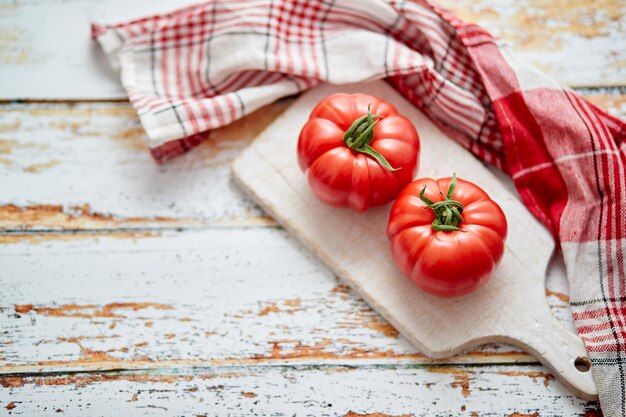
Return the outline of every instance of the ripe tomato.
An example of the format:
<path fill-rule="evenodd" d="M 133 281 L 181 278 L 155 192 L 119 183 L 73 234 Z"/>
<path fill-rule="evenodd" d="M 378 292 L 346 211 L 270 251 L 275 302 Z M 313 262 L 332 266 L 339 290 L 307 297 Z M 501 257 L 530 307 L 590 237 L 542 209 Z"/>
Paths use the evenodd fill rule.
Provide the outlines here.
<path fill-rule="evenodd" d="M 392 207 L 387 228 L 387 235 L 391 243 L 392 254 L 398 267 L 424 291 L 438 296 L 449 297 L 467 294 L 485 284 L 503 256 L 507 231 L 507 223 L 503 210 L 481 189 L 473 183 L 454 177 L 435 180 L 428 178 L 417 179 L 403 189 Z"/>
<path fill-rule="evenodd" d="M 350 207 L 357 211 L 364 211 L 371 207 L 385 204 L 393 200 L 402 188 L 411 181 L 417 168 L 419 149 L 419 137 L 415 127 L 390 104 L 374 96 L 362 94 L 333 94 L 323 100 L 314 108 L 299 137 L 297 149 L 299 166 L 307 175 L 310 186 L 315 195 L 328 204 L 340 207 Z"/>

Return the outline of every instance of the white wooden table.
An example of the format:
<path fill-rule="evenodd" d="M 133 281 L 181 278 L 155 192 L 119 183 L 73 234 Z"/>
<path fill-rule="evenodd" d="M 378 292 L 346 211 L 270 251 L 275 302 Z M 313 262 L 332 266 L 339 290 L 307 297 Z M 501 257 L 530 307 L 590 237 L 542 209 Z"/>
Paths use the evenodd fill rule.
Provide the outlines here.
<path fill-rule="evenodd" d="M 158 167 L 147 153 L 142 128 L 115 78 L 89 39 L 89 21 L 117 21 L 166 10 L 190 1 L 131 2 L 119 0 L 48 1 L 16 0 L 0 2 L 0 263 L 0 414 L 127 415 L 337 415 L 596 416 L 599 405 L 573 397 L 532 356 L 506 345 L 489 345 L 441 362 L 425 358 L 243 194 L 229 179 L 229 163 L 290 101 L 283 100 L 217 132 L 193 152 Z M 446 5 L 465 18 L 479 22 L 511 43 L 522 56 L 596 103 L 621 116 L 626 116 L 626 2 L 609 0 L 578 7 L 567 1 L 445 0 Z M 562 262 L 557 258 L 548 273 L 546 294 L 554 313 L 572 329 Z"/>

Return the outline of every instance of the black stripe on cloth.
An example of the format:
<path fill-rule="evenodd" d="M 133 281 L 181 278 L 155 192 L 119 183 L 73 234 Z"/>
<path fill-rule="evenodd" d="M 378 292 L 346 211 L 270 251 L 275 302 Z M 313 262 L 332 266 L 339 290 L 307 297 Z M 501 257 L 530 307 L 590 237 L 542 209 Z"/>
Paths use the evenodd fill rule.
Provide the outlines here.
<path fill-rule="evenodd" d="M 607 366 L 624 365 L 626 362 L 624 358 L 590 358 L 592 365 L 601 366 Z"/>
<path fill-rule="evenodd" d="M 594 304 L 599 303 L 605 303 L 610 302 L 614 303 L 619 302 L 626 302 L 626 296 L 620 296 L 622 297 L 617 297 L 599 298 L 581 301 L 570 302 L 571 307 L 572 306 L 582 306 Z"/>
<path fill-rule="evenodd" d="M 440 61 L 435 63 L 434 70 L 440 73 L 441 73 L 444 69 L 447 74 L 451 74 L 451 72 L 447 69 L 443 68 L 444 65 L 450 53 L 451 46 L 453 39 L 454 38 L 450 37 L 447 43 L 446 48 L 444 55 Z M 449 77 L 444 77 L 447 78 Z"/>
<path fill-rule="evenodd" d="M 157 97 L 162 97 L 159 91 L 156 81 L 156 77 L 155 73 L 156 69 L 156 49 L 154 45 L 154 38 L 155 32 L 151 32 L 150 36 L 151 50 L 150 61 L 152 84 L 153 84 L 154 92 Z M 170 103 L 170 107 L 162 110 L 158 113 L 169 110 L 173 110 L 176 118 L 181 129 L 184 138 L 187 136 L 187 133 L 183 123 L 176 109 L 171 100 L 168 97 L 167 100 Z M 182 147 L 186 150 L 185 146 Z M 181 143 L 185 141 L 181 141 Z"/>
<path fill-rule="evenodd" d="M 155 57 L 156 51 L 154 38 L 155 32 L 151 32 L 150 37 L 150 50 L 151 54 L 150 57 L 151 79 L 154 91 L 154 93 L 157 97 L 161 97 L 157 86 L 156 79 L 156 67 L 155 63 L 156 61 Z"/>
<path fill-rule="evenodd" d="M 293 84 L 294 84 L 297 90 L 295 94 L 298 94 L 302 92 L 302 88 L 300 85 L 300 84 L 296 78 L 292 75 L 288 74 L 284 74 L 284 78 L 291 82 Z"/>
<path fill-rule="evenodd" d="M 237 31 L 215 34 L 212 37 L 213 40 L 223 37 L 234 35 L 242 35 L 267 36 L 266 32 L 260 32 L 251 30 L 249 31 Z M 174 45 L 162 45 L 161 50 L 183 47 L 190 47 L 206 42 L 205 38 L 200 40 L 187 41 Z M 280 39 L 284 42 L 295 45 L 305 45 L 310 43 L 310 40 L 288 39 Z M 352 33 L 340 33 L 323 39 L 328 40 L 334 40 L 352 36 Z M 139 53 L 150 52 L 152 48 L 148 47 L 142 48 L 136 47 L 133 52 Z"/>
<path fill-rule="evenodd" d="M 184 103 L 180 103 L 174 104 L 170 101 L 170 105 L 164 108 L 157 110 L 156 109 L 152 111 L 152 114 L 155 115 L 163 113 L 167 111 L 170 111 L 175 109 L 179 107 L 184 105 Z"/>
<path fill-rule="evenodd" d="M 215 95 L 219 94 L 223 85 L 227 84 L 230 79 L 237 75 L 232 73 L 230 77 L 226 77 L 216 83 L 209 80 L 207 80 L 212 91 L 213 90 Z M 231 32 L 211 36 L 213 40 L 222 37 L 233 35 L 244 35 L 265 36 L 265 33 L 255 32 Z M 205 39 L 181 43 L 180 47 L 190 47 L 207 41 Z M 324 40 L 334 40 L 350 36 L 352 34 L 338 34 L 330 37 Z M 196 97 L 200 93 L 205 93 L 205 86 L 201 86 L 201 91 L 191 91 L 189 95 L 192 97 Z M 325 47 L 323 45 L 324 62 L 326 73 L 328 75 L 328 61 L 326 55 Z M 141 53 L 148 52 L 154 52 L 152 48 L 148 47 L 143 49 L 135 49 L 135 52 Z M 294 39 L 293 44 L 302 44 L 309 43 L 306 41 L 295 41 Z M 367 79 L 373 80 L 382 77 L 378 74 Z M 164 49 L 168 49 L 171 47 L 167 47 Z M 263 71 L 260 68 L 259 71 Z"/>
<path fill-rule="evenodd" d="M 244 102 L 241 97 L 237 91 L 234 91 L 233 93 L 237 99 L 239 103 L 240 106 L 241 116 L 245 115 L 245 106 Z"/>
<path fill-rule="evenodd" d="M 427 102 L 423 100 L 423 105 L 426 107 L 430 108 L 430 107 L 434 102 L 437 98 L 440 93 L 446 82 L 446 80 L 442 75 L 441 80 L 441 81 L 439 85 L 436 89 L 434 93 L 429 99 Z M 459 131 L 461 130 L 457 129 L 455 129 Z"/>
<path fill-rule="evenodd" d="M 599 179 L 602 173 L 598 171 L 598 158 L 596 146 L 591 130 L 586 122 L 586 118 L 581 115 L 579 111 L 572 101 L 571 97 L 564 89 L 559 90 L 564 94 L 573 109 L 577 114 L 587 130 L 589 136 L 592 149 L 592 157 L 595 173 L 594 177 L 596 186 L 596 190 L 602 202 L 605 196 L 600 186 Z M 605 211 L 604 204 L 600 204 L 600 215 L 598 221 L 597 250 L 598 258 L 598 277 L 603 300 L 608 300 L 604 283 L 602 252 L 602 226 L 605 215 Z M 620 387 L 622 415 L 626 415 L 626 404 L 624 378 L 624 363 L 618 350 L 618 355 L 619 362 L 617 363 L 620 369 Z M 610 327 L 614 342 L 619 346 L 620 345 L 615 327 L 616 327 L 611 314 L 608 301 L 603 302 L 607 319 Z"/>
<path fill-rule="evenodd" d="M 183 137 L 187 137 L 188 135 L 183 122 L 178 111 L 177 112 L 177 107 L 181 104 L 174 105 L 171 100 L 167 100 L 171 103 L 171 107 L 169 109 L 173 111 L 179 125 L 183 134 L 182 138 Z M 185 144 L 185 141 L 181 141 L 181 146 L 182 144 L 183 149 L 188 150 Z"/>

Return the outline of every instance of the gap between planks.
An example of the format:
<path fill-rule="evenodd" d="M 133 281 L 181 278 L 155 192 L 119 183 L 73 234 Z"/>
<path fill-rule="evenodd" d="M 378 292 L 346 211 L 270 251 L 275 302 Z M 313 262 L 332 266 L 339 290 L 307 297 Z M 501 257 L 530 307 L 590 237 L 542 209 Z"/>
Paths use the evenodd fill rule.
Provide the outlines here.
<path fill-rule="evenodd" d="M 442 360 L 430 359 L 420 354 L 411 354 L 394 358 L 350 359 L 343 359 L 339 356 L 335 359 L 320 360 L 316 358 L 311 359 L 303 358 L 282 359 L 250 358 L 201 360 L 188 359 L 184 360 L 159 360 L 153 361 L 129 360 L 96 362 L 74 366 L 69 362 L 65 364 L 60 363 L 56 365 L 32 365 L 26 364 L 20 365 L 0 366 L 0 380 L 4 377 L 25 375 L 34 376 L 81 373 L 98 373 L 122 371 L 162 371 L 176 369 L 183 369 L 192 370 L 240 367 L 299 368 L 379 368 L 422 369 L 456 367 L 511 366 L 543 366 L 530 355 L 524 352 L 502 352 L 498 357 L 499 361 L 493 361 L 490 354 L 476 352 L 463 354 Z"/>

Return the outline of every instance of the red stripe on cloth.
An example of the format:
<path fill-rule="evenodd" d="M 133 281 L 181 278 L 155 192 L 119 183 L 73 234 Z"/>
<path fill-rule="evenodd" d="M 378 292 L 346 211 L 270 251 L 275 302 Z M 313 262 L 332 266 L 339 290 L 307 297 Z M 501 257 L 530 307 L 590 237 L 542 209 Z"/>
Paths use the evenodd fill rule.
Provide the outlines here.
<path fill-rule="evenodd" d="M 177 40 L 178 44 L 175 50 L 175 67 L 176 87 L 178 91 L 185 95 L 189 96 L 193 91 L 193 87 L 185 88 L 183 78 L 180 76 L 184 69 L 184 62 L 182 58 L 182 49 L 180 46 L 180 42 L 184 39 L 182 34 L 180 34 Z M 188 120 L 191 124 L 192 128 L 191 134 L 199 133 L 199 126 L 195 112 L 191 106 L 189 100 L 183 100 L 183 106 Z M 190 65 L 189 61 L 187 61 L 186 66 Z M 189 79 L 185 78 L 185 81 L 189 82 Z M 190 51 L 193 48 L 188 47 Z M 188 60 L 190 55 L 189 54 L 187 58 Z M 191 133 L 187 132 L 188 136 Z"/>
<path fill-rule="evenodd" d="M 322 15 L 323 11 L 321 5 L 321 3 L 313 2 L 312 8 L 308 13 L 308 29 L 310 32 L 310 39 L 311 43 L 310 48 L 312 60 L 312 66 L 313 74 L 305 74 L 305 76 L 311 76 L 315 79 L 320 79 L 321 75 L 321 67 L 317 51 L 317 41 L 321 36 L 321 31 L 317 29 L 316 24 L 317 20 L 315 17 Z M 303 7 L 303 18 L 306 18 L 307 13 L 307 9 Z M 306 53 L 302 59 L 306 60 Z"/>
<path fill-rule="evenodd" d="M 203 141 L 210 137 L 210 132 L 204 132 L 177 140 L 168 142 L 158 147 L 150 149 L 151 154 L 158 163 L 165 163 L 173 158 L 182 154 L 199 145 Z"/>
<path fill-rule="evenodd" d="M 607 344 L 597 345 L 591 344 L 587 345 L 587 351 L 591 353 L 596 353 L 619 352 L 623 352 L 623 343 L 618 345 L 614 343 L 605 343 Z"/>
<path fill-rule="evenodd" d="M 527 107 L 523 92 L 511 94 L 494 102 L 494 107 L 502 132 L 508 165 L 513 175 L 528 165 L 536 165 L 553 160 L 544 141 L 544 133 Z M 567 189 L 559 171 L 555 166 L 550 166 L 540 172 L 531 173 L 516 180 L 515 185 L 526 206 L 549 228 L 556 238 L 559 234 L 561 216 L 568 200 Z"/>
<path fill-rule="evenodd" d="M 611 327 L 610 323 L 607 322 L 585 326 L 577 326 L 576 328 L 579 334 L 583 335 L 588 333 L 601 331 L 606 330 L 611 328 Z M 595 318 L 604 316 L 605 312 L 603 310 L 603 313 L 595 317 Z M 575 320 L 580 320 L 580 318 L 579 318 Z"/>
<path fill-rule="evenodd" d="M 580 312 L 574 311 L 572 314 L 574 320 L 580 320 L 593 319 L 605 316 L 606 312 L 605 308 L 595 308 L 597 309 L 587 310 Z"/>
<path fill-rule="evenodd" d="M 613 344 L 615 341 L 615 336 L 612 334 L 606 334 L 602 335 L 593 337 L 583 336 L 583 338 L 586 343 L 592 344 L 596 344 L 610 340 Z M 620 342 L 623 346 L 624 341 L 623 337 Z"/>
<path fill-rule="evenodd" d="M 609 301 L 621 295 L 615 289 L 615 273 L 619 273 L 614 267 L 612 246 L 615 239 L 624 234 L 624 230 L 614 231 L 613 222 L 615 214 L 613 204 L 608 200 L 617 193 L 615 179 L 620 177 L 617 168 L 617 163 L 613 163 L 614 154 L 602 154 L 597 158 L 601 161 L 603 186 L 602 195 L 598 195 L 598 200 L 606 209 L 606 215 L 602 217 L 605 227 L 600 229 L 603 233 L 605 252 L 605 263 L 604 267 L 607 275 L 606 283 L 608 288 L 608 294 L 609 300 L 606 304 L 610 314 L 610 321 L 615 345 L 618 350 L 625 350 L 624 340 L 626 340 L 626 319 L 623 309 L 619 308 L 615 302 Z M 600 150 L 609 150 L 615 147 L 615 143 L 603 131 L 593 113 L 583 100 L 578 100 L 588 125 L 592 131 Z"/>

